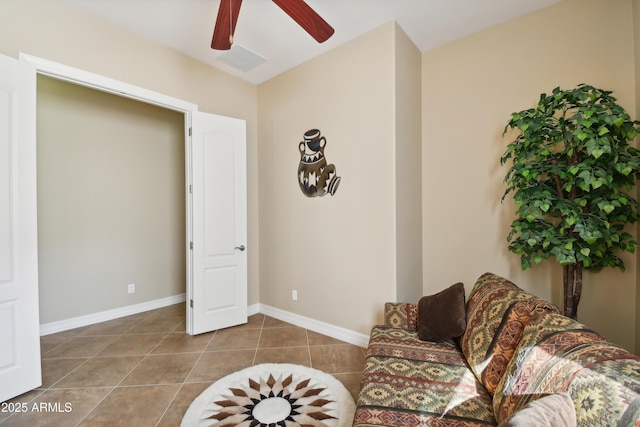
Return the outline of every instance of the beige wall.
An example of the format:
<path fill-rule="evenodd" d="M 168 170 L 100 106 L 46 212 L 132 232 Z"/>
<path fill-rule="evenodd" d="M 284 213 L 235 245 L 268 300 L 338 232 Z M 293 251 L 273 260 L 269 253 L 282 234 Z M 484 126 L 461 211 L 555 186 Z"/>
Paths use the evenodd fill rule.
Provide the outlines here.
<path fill-rule="evenodd" d="M 383 302 L 396 299 L 397 293 L 396 246 L 410 240 L 405 236 L 396 240 L 397 216 L 396 142 L 398 137 L 396 121 L 396 50 L 399 46 L 411 53 L 401 52 L 398 57 L 412 57 L 419 69 L 419 53 L 405 46 L 406 38 L 397 39 L 395 24 L 390 23 L 260 85 L 258 89 L 260 149 L 260 238 L 261 244 L 260 283 L 260 301 L 265 304 L 362 333 L 368 333 L 373 323 L 380 320 Z M 319 128 L 327 138 L 326 155 L 329 163 L 334 163 L 342 180 L 335 196 L 308 198 L 299 189 L 296 176 L 299 159 L 298 145 L 306 130 Z M 406 151 L 419 154 L 419 122 L 414 114 L 400 120 L 417 128 L 414 134 L 400 134 L 404 144 L 411 145 Z M 409 274 L 415 288 L 420 281 L 420 273 Z M 291 301 L 291 289 L 298 290 L 298 302 Z M 415 185 L 406 191 L 416 195 Z M 420 170 L 411 164 L 412 172 Z"/>
<path fill-rule="evenodd" d="M 396 188 L 395 192 L 396 218 L 396 281 L 397 285 L 396 300 L 414 302 L 418 300 L 422 294 L 422 207 L 420 202 L 422 195 L 421 169 L 422 171 L 421 152 L 421 53 L 400 27 L 395 25 L 395 69 L 394 73 L 395 89 L 395 170 Z"/>
<path fill-rule="evenodd" d="M 184 293 L 186 288 L 185 255 L 185 181 L 184 118 L 183 114 L 45 77 L 39 77 L 37 97 L 38 234 L 41 323 L 48 323 Z M 127 286 L 131 283 L 136 285 L 136 292 L 128 295 Z"/>
<path fill-rule="evenodd" d="M 569 88 L 583 82 L 611 90 L 633 117 L 636 113 L 635 103 L 633 33 L 631 0 L 568 0 L 423 54 L 423 207 L 424 293 L 430 293 L 461 279 L 469 290 L 478 276 L 487 270 L 504 275 L 532 292 L 561 304 L 561 270 L 548 263 L 523 272 L 518 257 L 507 250 L 506 237 L 515 211 L 509 200 L 500 205 L 506 168 L 500 167 L 499 158 L 509 141 L 500 137 L 510 113 L 534 106 L 541 92 L 550 91 L 557 86 Z M 578 313 L 579 320 L 632 351 L 635 345 L 636 282 L 637 264 L 635 256 L 624 255 L 627 271 L 610 270 L 585 275 L 583 296 Z"/>
<path fill-rule="evenodd" d="M 2 0 L 0 4 L 0 14 L 3 18 L 3 23 L 0 27 L 0 53 L 17 58 L 19 51 L 112 78 L 197 104 L 201 111 L 240 118 L 247 120 L 248 220 L 249 305 L 258 302 L 258 258 L 257 147 L 257 87 L 238 79 L 130 32 L 109 24 L 81 11 L 53 0 Z M 99 311 L 102 305 L 93 306 L 96 298 L 83 301 L 87 310 Z M 131 203 L 145 204 L 145 200 L 141 198 Z M 65 317 L 72 317 L 73 313 L 69 312 Z M 44 312 L 49 313 L 45 305 Z"/>

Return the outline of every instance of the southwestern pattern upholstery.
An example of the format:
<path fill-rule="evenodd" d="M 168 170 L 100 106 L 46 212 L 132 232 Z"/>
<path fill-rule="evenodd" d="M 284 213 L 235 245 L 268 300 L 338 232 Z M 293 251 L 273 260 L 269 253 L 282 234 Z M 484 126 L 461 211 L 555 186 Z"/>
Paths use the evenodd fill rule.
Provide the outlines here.
<path fill-rule="evenodd" d="M 609 342 L 580 323 L 558 314 L 534 317 L 525 328 L 521 341 L 516 351 L 517 359 L 512 359 L 494 397 L 495 416 L 501 421 L 531 401 L 552 393 L 568 391 L 574 402 L 578 426 L 627 426 L 640 425 L 640 358 Z"/>
<path fill-rule="evenodd" d="M 384 323 L 387 325 L 398 328 L 413 330 L 417 330 L 418 322 L 418 309 L 417 304 L 403 303 L 386 303 L 384 313 Z"/>
<path fill-rule="evenodd" d="M 465 333 L 461 338 L 460 345 L 471 368 L 490 393 L 493 394 L 520 339 L 525 325 L 532 314 L 539 312 L 558 312 L 557 307 L 522 290 L 510 281 L 490 273 L 485 273 L 478 280 L 469 296 L 467 304 L 467 327 Z"/>
<path fill-rule="evenodd" d="M 486 391 L 471 372 L 457 344 L 452 340 L 436 343 L 420 341 L 415 330 L 401 329 L 388 326 L 378 326 L 373 328 L 368 349 L 359 401 L 360 406 L 355 418 L 355 425 L 400 426 L 435 425 L 450 426 L 454 425 L 477 426 L 495 425 L 491 396 Z"/>
<path fill-rule="evenodd" d="M 417 334 L 417 304 L 401 303 L 385 303 L 385 324 L 374 327 L 371 332 L 363 378 L 353 425 L 360 427 L 389 426 L 477 426 L 496 425 L 533 401 L 550 394 L 566 392 L 572 396 L 579 426 L 640 426 L 640 358 L 611 343 L 579 323 L 560 315 L 556 307 L 525 292 L 509 281 L 488 272 L 478 279 L 467 301 L 467 331 L 458 339 L 436 342 L 421 341 Z"/>

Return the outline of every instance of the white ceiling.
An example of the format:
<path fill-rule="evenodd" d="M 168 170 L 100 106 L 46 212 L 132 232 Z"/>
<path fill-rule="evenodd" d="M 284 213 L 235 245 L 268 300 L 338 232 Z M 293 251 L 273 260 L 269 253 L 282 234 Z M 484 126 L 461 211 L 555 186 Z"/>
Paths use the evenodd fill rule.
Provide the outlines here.
<path fill-rule="evenodd" d="M 258 84 L 392 20 L 396 21 L 422 52 L 514 18 L 554 4 L 563 0 L 306 0 L 335 30 L 334 35 L 323 44 L 318 44 L 271 0 L 243 0 L 235 33 L 234 43 L 267 59 L 264 63 L 245 73 L 222 63 L 219 57 L 223 52 L 210 49 L 211 39 L 220 0 L 60 0 L 65 3 L 72 4 L 115 24 L 126 28 L 254 84 Z"/>

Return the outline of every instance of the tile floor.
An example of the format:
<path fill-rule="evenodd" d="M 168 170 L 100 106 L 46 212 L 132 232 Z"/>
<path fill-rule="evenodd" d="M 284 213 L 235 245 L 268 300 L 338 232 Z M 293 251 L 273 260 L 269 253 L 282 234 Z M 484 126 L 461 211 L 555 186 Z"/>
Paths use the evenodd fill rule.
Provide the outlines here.
<path fill-rule="evenodd" d="M 232 372 L 259 363 L 294 363 L 309 366 L 330 373 L 343 382 L 356 399 L 364 363 L 364 349 L 260 314 L 251 316 L 247 324 L 196 336 L 185 335 L 184 304 L 168 307 L 42 337 L 41 341 L 43 386 L 3 404 L 0 408 L 0 426 L 179 426 L 184 413 L 193 399 L 216 380 Z M 25 407 L 26 412 L 16 413 L 8 410 Z"/>

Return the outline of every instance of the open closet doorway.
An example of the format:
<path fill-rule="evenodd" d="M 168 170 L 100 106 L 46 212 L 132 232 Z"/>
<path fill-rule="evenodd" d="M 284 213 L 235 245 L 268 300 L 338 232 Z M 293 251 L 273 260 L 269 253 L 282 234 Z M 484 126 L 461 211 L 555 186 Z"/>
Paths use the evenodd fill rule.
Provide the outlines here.
<path fill-rule="evenodd" d="M 160 108 L 152 115 L 172 117 L 169 121 L 182 117 L 183 187 L 179 189 L 179 180 L 170 180 L 166 187 L 177 186 L 174 195 L 182 193 L 182 202 L 170 207 L 169 212 L 184 212 L 183 241 L 176 246 L 182 249 L 184 262 L 183 277 L 186 282 L 186 333 L 197 334 L 245 323 L 247 319 L 247 213 L 246 126 L 245 120 L 200 112 L 195 104 L 95 74 L 21 53 L 20 60 L 35 65 L 39 76 L 49 77 L 119 98 L 123 98 L 122 102 L 133 102 L 130 108 L 137 110 Z M 113 318 L 142 311 L 167 305 L 165 299 L 160 298 L 136 305 L 121 306 L 118 302 L 108 315 Z M 122 206 L 99 203 L 100 197 L 94 200 L 113 213 L 128 209 L 127 202 L 144 200 L 147 194 L 134 187 Z M 122 157 L 115 156 L 111 161 L 114 174 L 123 174 L 119 164 L 126 163 Z M 83 124 L 84 134 L 90 135 L 96 131 Z M 80 321 L 101 321 L 91 314 Z M 161 262 L 155 258 L 144 268 L 151 268 Z M 166 180 L 166 174 L 159 170 L 158 181 Z M 127 294 L 132 285 L 139 286 L 126 279 Z M 148 259 L 138 251 L 132 256 L 142 259 Z M 141 172 L 136 166 L 132 166 L 131 175 Z M 101 182 L 108 181 L 118 175 L 107 175 Z M 121 109 L 117 108 L 109 114 L 121 114 Z M 128 151 L 139 145 L 134 143 L 127 146 Z M 166 246 L 163 250 L 172 251 L 176 248 Z M 133 227 L 138 235 L 140 227 Z M 78 126 L 77 116 L 75 123 L 69 126 Z M 82 198 L 80 194 L 68 196 Z M 174 301 L 176 295 L 167 297 Z M 170 227 L 179 226 L 178 221 Z M 164 122 L 159 128 L 165 129 Z M 182 291 L 178 299 L 183 298 Z"/>
<path fill-rule="evenodd" d="M 38 250 L 39 258 L 40 323 L 45 324 L 184 294 L 186 287 L 185 232 L 185 122 L 183 113 L 45 76 L 39 75 L 37 81 Z"/>

